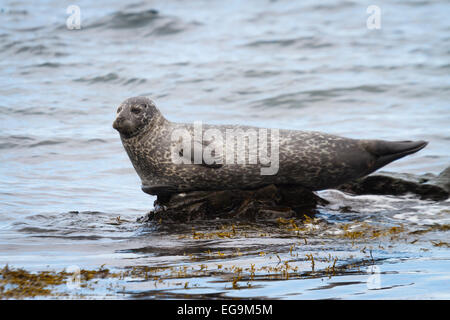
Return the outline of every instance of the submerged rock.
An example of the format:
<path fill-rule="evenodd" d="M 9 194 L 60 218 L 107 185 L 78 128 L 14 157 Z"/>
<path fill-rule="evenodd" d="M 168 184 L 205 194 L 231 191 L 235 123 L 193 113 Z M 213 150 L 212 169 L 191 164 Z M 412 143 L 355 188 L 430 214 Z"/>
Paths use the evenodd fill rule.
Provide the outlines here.
<path fill-rule="evenodd" d="M 174 194 L 163 197 L 159 195 L 155 203 L 155 209 L 148 213 L 141 221 L 162 221 L 185 222 L 198 220 L 219 219 L 257 220 L 262 219 L 267 220 L 281 218 L 292 218 L 314 213 L 317 205 L 323 205 L 329 203 L 315 194 L 311 191 L 298 186 L 281 186 L 270 185 L 257 189 L 251 190 L 196 191 L 187 193 Z"/>
<path fill-rule="evenodd" d="M 417 195 L 423 200 L 428 200 L 441 201 L 445 200 L 449 197 L 450 187 L 450 166 L 437 176 L 429 173 L 421 175 L 417 175 L 404 173 L 395 173 L 381 172 L 358 179 L 352 182 L 341 185 L 336 189 L 354 194 L 360 195 L 365 194 L 388 195 L 404 195 L 410 193 Z"/>

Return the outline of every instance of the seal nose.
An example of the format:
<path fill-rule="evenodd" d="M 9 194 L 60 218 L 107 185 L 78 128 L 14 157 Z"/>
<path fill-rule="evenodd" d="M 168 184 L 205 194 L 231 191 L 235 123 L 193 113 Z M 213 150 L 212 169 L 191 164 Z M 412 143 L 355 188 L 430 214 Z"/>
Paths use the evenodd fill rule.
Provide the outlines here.
<path fill-rule="evenodd" d="M 123 126 L 123 122 L 125 121 L 125 118 L 121 116 L 118 116 L 113 123 L 113 128 L 119 131 L 121 130 L 119 129 Z"/>
<path fill-rule="evenodd" d="M 112 127 L 117 130 L 118 130 L 119 126 L 122 121 L 122 119 L 120 118 L 116 118 L 116 119 L 113 123 Z"/>
<path fill-rule="evenodd" d="M 128 135 L 132 133 L 134 129 L 133 127 L 133 123 L 129 120 L 124 117 L 120 116 L 119 115 L 113 123 L 113 128 L 117 130 L 120 133 L 126 135 Z"/>

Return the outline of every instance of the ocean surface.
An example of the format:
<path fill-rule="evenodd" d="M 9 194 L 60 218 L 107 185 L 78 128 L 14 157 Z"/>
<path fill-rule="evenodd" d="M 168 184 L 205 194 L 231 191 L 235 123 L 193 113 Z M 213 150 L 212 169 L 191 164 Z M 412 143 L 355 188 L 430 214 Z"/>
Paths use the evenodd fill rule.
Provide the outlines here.
<path fill-rule="evenodd" d="M 450 251 L 449 246 L 450 200 L 438 202 L 420 200 L 413 196 L 352 196 L 330 189 L 318 193 L 332 204 L 322 208 L 315 218 L 296 229 L 288 221 L 264 224 L 209 223 L 168 227 L 136 222 L 152 208 L 155 198 L 141 192 L 138 178 L 112 125 L 118 105 L 128 97 L 142 95 L 152 98 L 170 121 L 253 125 L 263 127 L 322 131 L 352 138 L 430 141 L 424 150 L 384 167 L 383 171 L 438 174 L 450 164 L 450 3 L 446 1 L 261 1 L 105 1 L 4 1 L 0 3 L 0 268 L 6 265 L 35 272 L 46 270 L 62 271 L 72 266 L 88 270 L 105 267 L 116 272 L 151 267 L 153 276 L 105 279 L 89 288 L 57 288 L 69 297 L 100 298 L 180 298 L 367 299 L 450 298 Z M 375 4 L 381 8 L 381 29 L 367 29 L 367 6 Z M 81 29 L 67 29 L 68 6 L 74 4 L 81 9 Z"/>

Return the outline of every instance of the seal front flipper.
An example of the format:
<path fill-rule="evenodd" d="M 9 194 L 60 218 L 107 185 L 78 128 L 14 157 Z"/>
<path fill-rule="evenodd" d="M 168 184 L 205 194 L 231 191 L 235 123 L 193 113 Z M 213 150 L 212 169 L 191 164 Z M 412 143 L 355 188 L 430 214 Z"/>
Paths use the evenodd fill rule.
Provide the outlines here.
<path fill-rule="evenodd" d="M 154 185 L 152 186 L 142 185 L 141 188 L 143 192 L 147 193 L 147 194 L 160 196 L 161 195 L 174 193 L 177 191 L 176 188 L 173 187 L 168 185 Z"/>
<path fill-rule="evenodd" d="M 201 165 L 206 167 L 215 169 L 219 168 L 223 166 L 223 144 L 221 141 L 213 140 L 208 141 L 202 140 L 203 141 L 198 140 L 194 140 L 193 143 L 190 155 L 190 159 L 191 163 Z M 201 152 L 201 155 L 197 157 L 201 157 L 201 163 L 197 163 L 200 161 L 195 161 L 195 152 Z"/>
<path fill-rule="evenodd" d="M 370 167 L 370 173 L 390 163 L 407 155 L 412 154 L 424 148 L 429 142 L 423 141 L 394 141 L 372 140 L 364 140 L 362 142 L 363 148 L 375 157 L 375 161 Z"/>

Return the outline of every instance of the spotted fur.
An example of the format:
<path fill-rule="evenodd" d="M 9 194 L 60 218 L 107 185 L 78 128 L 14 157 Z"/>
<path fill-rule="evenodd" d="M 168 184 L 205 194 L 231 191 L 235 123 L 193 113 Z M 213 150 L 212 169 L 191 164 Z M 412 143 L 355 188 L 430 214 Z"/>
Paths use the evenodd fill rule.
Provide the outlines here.
<path fill-rule="evenodd" d="M 134 97 L 126 100 L 119 106 L 117 118 L 113 125 L 120 133 L 123 145 L 132 163 L 142 182 L 142 189 L 149 194 L 160 194 L 201 190 L 249 189 L 271 184 L 284 185 L 298 185 L 314 190 L 331 188 L 368 174 L 390 162 L 421 149 L 427 144 L 423 141 L 415 142 L 406 141 L 400 142 L 391 142 L 376 140 L 357 140 L 316 132 L 309 132 L 293 130 L 279 130 L 279 169 L 276 175 L 261 175 L 261 164 L 224 164 L 220 166 L 207 166 L 203 164 L 173 164 L 171 154 L 171 134 L 174 129 L 186 128 L 193 137 L 193 125 L 169 122 L 163 116 L 150 99 L 143 97 Z M 226 129 L 260 129 L 254 127 L 230 125 L 203 125 L 203 130 L 214 128 L 220 130 L 225 138 Z M 132 112 L 137 105 L 142 110 L 138 113 Z"/>

